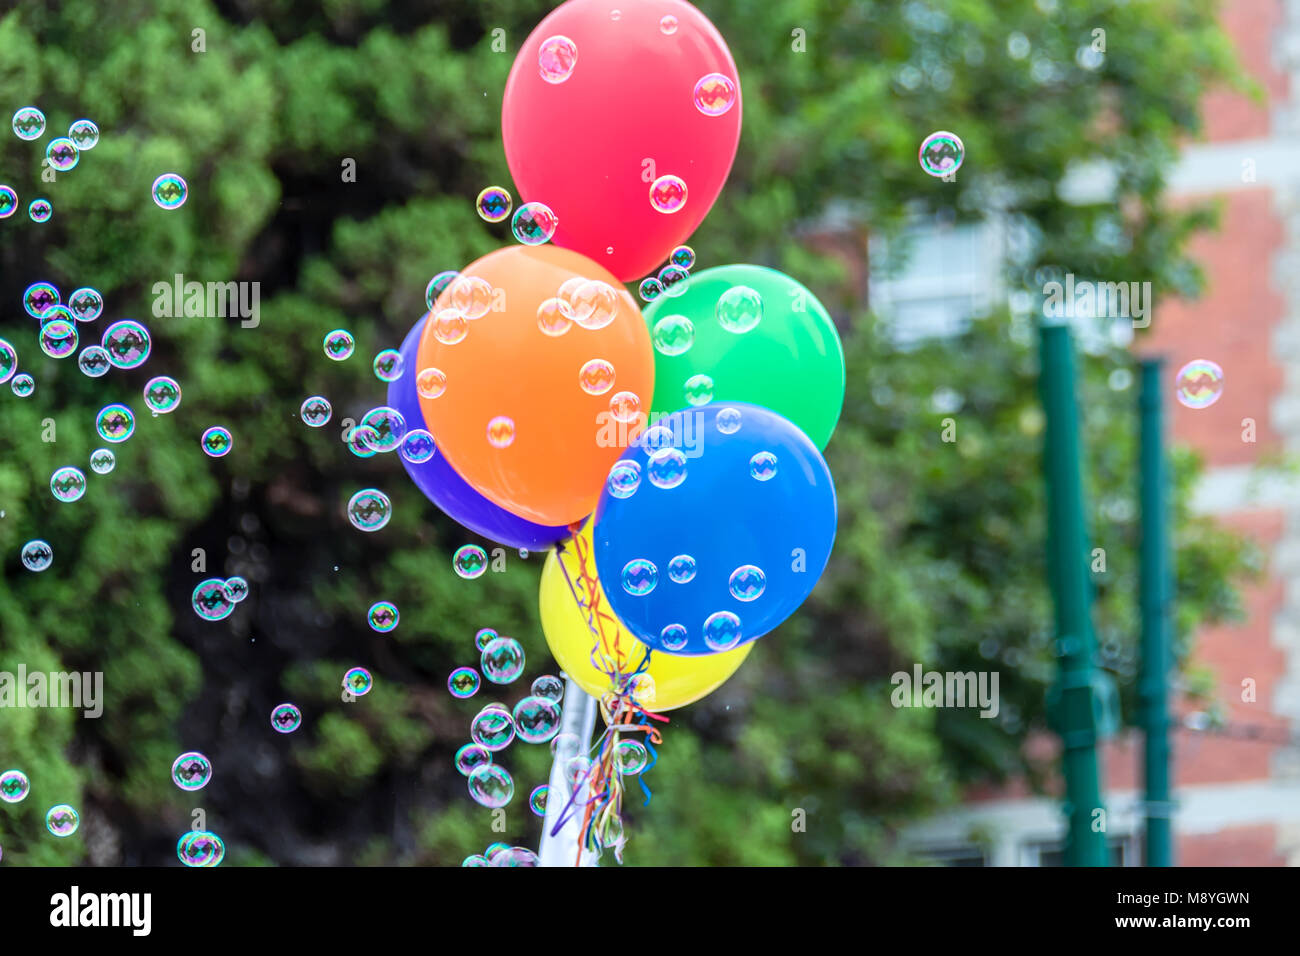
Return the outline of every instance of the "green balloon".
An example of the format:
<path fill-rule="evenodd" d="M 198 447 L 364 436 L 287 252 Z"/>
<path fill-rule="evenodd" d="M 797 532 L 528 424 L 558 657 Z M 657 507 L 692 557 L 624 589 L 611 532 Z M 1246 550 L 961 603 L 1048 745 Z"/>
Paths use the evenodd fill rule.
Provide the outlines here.
<path fill-rule="evenodd" d="M 829 313 L 809 289 L 784 274 L 762 266 L 739 264 L 711 268 L 692 275 L 685 293 L 673 298 L 663 293 L 643 311 L 655 346 L 655 390 L 650 412 L 666 414 L 709 401 L 708 377 L 712 383 L 712 401 L 744 401 L 769 408 L 796 424 L 819 448 L 824 449 L 841 414 L 845 391 L 845 363 L 839 336 Z M 690 329 L 680 319 L 689 319 Z"/>

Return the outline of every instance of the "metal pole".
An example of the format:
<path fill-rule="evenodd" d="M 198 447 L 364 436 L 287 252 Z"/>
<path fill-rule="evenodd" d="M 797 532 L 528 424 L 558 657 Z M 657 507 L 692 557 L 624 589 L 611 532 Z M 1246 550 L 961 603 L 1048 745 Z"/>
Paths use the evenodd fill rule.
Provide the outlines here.
<path fill-rule="evenodd" d="M 556 749 L 548 784 L 548 796 L 539 853 L 540 866 L 574 866 L 578 858 L 578 838 L 585 798 L 555 836 L 550 835 L 568 802 L 569 790 L 564 769 L 570 759 L 588 750 L 596 723 L 597 701 L 583 690 L 572 678 L 565 674 L 566 685 L 559 735 L 573 735 L 562 738 Z M 595 866 L 597 862 L 594 853 L 583 851 L 582 866 Z M 582 786 L 585 795 L 586 782 Z"/>
<path fill-rule="evenodd" d="M 1168 679 L 1172 661 L 1169 614 L 1172 595 L 1166 472 L 1163 435 L 1163 361 L 1157 358 L 1140 362 L 1140 485 L 1141 521 L 1140 568 L 1141 662 L 1138 691 L 1140 706 L 1139 721 L 1144 733 L 1143 767 L 1145 794 L 1145 866 L 1173 866 L 1170 778 L 1170 753 L 1168 699 Z"/>
<path fill-rule="evenodd" d="M 1048 516 L 1048 570 L 1054 598 L 1059 677 L 1053 692 L 1056 728 L 1062 739 L 1068 833 L 1064 857 L 1068 866 L 1106 866 L 1108 862 L 1104 826 L 1096 827 L 1098 809 L 1104 814 L 1096 748 L 1098 736 L 1100 703 L 1094 673 L 1094 638 L 1091 619 L 1091 590 L 1088 543 L 1085 526 L 1080 462 L 1078 413 L 1075 394 L 1076 378 L 1069 326 L 1042 324 L 1040 390 L 1046 418 L 1044 455 Z"/>

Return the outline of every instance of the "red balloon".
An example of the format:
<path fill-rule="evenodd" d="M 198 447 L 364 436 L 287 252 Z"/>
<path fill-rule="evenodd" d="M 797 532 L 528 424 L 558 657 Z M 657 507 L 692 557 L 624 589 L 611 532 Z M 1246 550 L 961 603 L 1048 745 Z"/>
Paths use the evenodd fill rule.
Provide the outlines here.
<path fill-rule="evenodd" d="M 699 225 L 716 199 L 734 161 L 741 125 L 741 95 L 736 67 L 722 36 L 702 13 L 684 0 L 568 0 L 544 19 L 525 41 L 512 67 L 504 93 L 502 127 L 507 161 L 521 199 L 546 203 L 559 219 L 553 242 L 586 255 L 625 282 L 652 274 Z"/>

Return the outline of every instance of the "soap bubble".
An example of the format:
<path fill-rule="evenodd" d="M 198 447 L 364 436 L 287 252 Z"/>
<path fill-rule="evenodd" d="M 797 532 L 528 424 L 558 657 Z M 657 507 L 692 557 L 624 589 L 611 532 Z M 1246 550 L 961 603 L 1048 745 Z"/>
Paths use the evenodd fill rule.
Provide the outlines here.
<path fill-rule="evenodd" d="M 689 287 L 690 277 L 689 271 L 677 265 L 668 265 L 661 269 L 657 276 L 657 281 L 665 296 L 669 298 L 677 298 L 684 294 Z"/>
<path fill-rule="evenodd" d="M 468 786 L 471 797 L 482 806 L 495 809 L 507 805 L 513 797 L 514 791 L 513 779 L 505 768 L 494 764 L 477 768 L 468 776 Z"/>
<path fill-rule="evenodd" d="M 353 354 L 355 347 L 355 340 L 351 333 L 343 329 L 336 329 L 326 334 L 323 343 L 326 356 L 336 361 L 342 361 L 348 358 Z"/>
<path fill-rule="evenodd" d="M 563 699 L 565 685 L 561 679 L 553 675 L 542 675 L 535 679 L 530 687 L 533 695 L 539 696 L 558 703 Z"/>
<path fill-rule="evenodd" d="M 391 502 L 387 495 L 377 489 L 369 488 L 357 492 L 350 499 L 347 508 L 347 513 L 350 523 L 359 530 L 370 532 L 378 531 L 387 525 L 391 517 L 392 507 Z"/>
<path fill-rule="evenodd" d="M 516 211 L 512 220 L 512 232 L 518 241 L 526 245 L 539 245 L 548 241 L 553 237 L 558 225 L 558 219 L 549 206 L 540 202 L 528 202 L 521 205 Z"/>
<path fill-rule="evenodd" d="M 760 481 L 768 481 L 777 474 L 777 458 L 773 453 L 766 451 L 761 451 L 750 458 L 750 473 L 752 477 Z"/>
<path fill-rule="evenodd" d="M 146 362 L 151 350 L 151 339 L 147 329 L 140 323 L 134 320 L 126 319 L 113 323 L 105 329 L 100 344 L 108 352 L 110 362 L 116 367 L 122 369 L 133 369 Z"/>
<path fill-rule="evenodd" d="M 652 330 L 652 341 L 656 350 L 667 356 L 677 356 L 683 354 L 693 346 L 695 332 L 694 325 L 688 317 L 674 314 L 665 316 L 657 320 Z"/>
<path fill-rule="evenodd" d="M 15 134 L 21 139 L 29 141 L 38 139 L 45 132 L 46 120 L 42 111 L 32 106 L 26 106 L 16 111 L 12 120 L 12 127 Z"/>
<path fill-rule="evenodd" d="M 34 222 L 39 223 L 43 223 L 47 221 L 51 218 L 53 209 L 52 204 L 48 199 L 42 197 L 33 200 L 28 206 L 29 218 Z"/>
<path fill-rule="evenodd" d="M 228 454 L 233 446 L 233 437 L 229 430 L 222 426 L 211 426 L 201 434 L 200 443 L 203 450 L 209 457 L 223 457 Z"/>
<path fill-rule="evenodd" d="M 454 762 L 457 769 L 463 776 L 469 776 L 477 767 L 489 765 L 493 762 L 492 753 L 488 749 L 477 743 L 468 743 L 459 748 L 454 758 Z"/>
<path fill-rule="evenodd" d="M 715 117 L 727 113 L 735 104 L 737 97 L 737 87 L 735 81 L 723 74 L 714 72 L 706 75 L 698 80 L 694 88 L 693 100 L 697 109 L 706 116 Z"/>
<path fill-rule="evenodd" d="M 964 161 L 964 144 L 956 134 L 945 131 L 937 131 L 926 137 L 921 144 L 918 155 L 921 167 L 928 175 L 938 178 L 955 173 Z"/>
<path fill-rule="evenodd" d="M 186 201 L 188 197 L 188 188 L 185 180 L 176 173 L 166 173 L 158 177 L 154 182 L 151 189 L 154 201 L 159 207 L 165 210 L 174 210 L 180 208 Z"/>
<path fill-rule="evenodd" d="M 649 754 L 644 744 L 637 740 L 631 739 L 623 739 L 616 744 L 614 755 L 616 764 L 620 772 L 626 775 L 638 775 L 644 770 L 649 761 Z"/>
<path fill-rule="evenodd" d="M 315 428 L 321 427 L 329 422 L 332 416 L 332 406 L 328 399 L 322 396 L 313 396 L 304 400 L 300 408 L 300 418 L 307 426 Z"/>
<path fill-rule="evenodd" d="M 641 478 L 641 470 L 639 464 L 632 460 L 620 460 L 611 468 L 608 479 L 607 486 L 609 493 L 612 497 L 622 499 L 630 497 L 634 494 L 639 486 Z"/>
<path fill-rule="evenodd" d="M 561 715 L 560 705 L 545 697 L 534 695 L 524 698 L 515 705 L 513 716 L 518 738 L 525 743 L 544 743 L 557 733 L 560 725 Z"/>
<path fill-rule="evenodd" d="M 0 185 L 0 219 L 8 218 L 14 214 L 18 207 L 18 196 L 15 190 L 11 187 L 7 185 Z"/>
<path fill-rule="evenodd" d="M 398 609 L 392 602 L 380 601 L 372 605 L 368 612 L 368 622 L 373 630 L 380 633 L 388 633 L 396 628 L 400 620 L 400 613 Z"/>
<path fill-rule="evenodd" d="M 690 246 L 682 245 L 675 248 L 669 256 L 669 264 L 688 270 L 694 267 L 696 260 L 696 256 L 694 251 Z"/>
<path fill-rule="evenodd" d="M 685 182 L 680 176 L 665 174 L 655 179 L 650 188 L 649 194 L 651 206 L 660 213 L 671 214 L 680 211 L 686 203 L 688 190 Z"/>
<path fill-rule="evenodd" d="M 542 79 L 551 84 L 558 84 L 567 80 L 575 68 L 578 55 L 577 45 L 573 41 L 564 35 L 555 35 L 544 40 L 539 47 L 539 72 Z M 17 129 L 17 120 L 15 116 L 15 129 Z"/>
<path fill-rule="evenodd" d="M 487 439 L 492 446 L 499 449 L 503 449 L 511 445 L 515 438 L 515 422 L 507 416 L 497 416 L 489 421 L 487 429 Z"/>
<path fill-rule="evenodd" d="M 53 284 L 43 281 L 38 281 L 28 286 L 23 295 L 23 306 L 30 316 L 40 318 L 52 306 L 60 303 L 61 299 L 59 291 Z"/>
<path fill-rule="evenodd" d="M 224 579 L 210 578 L 199 583 L 195 588 L 192 595 L 192 607 L 201 619 L 214 621 L 225 619 L 233 612 L 236 603 L 226 588 Z"/>
<path fill-rule="evenodd" d="M 445 391 L 447 384 L 446 374 L 436 368 L 430 367 L 419 372 L 416 379 L 417 390 L 422 398 L 433 399 L 441 396 Z"/>
<path fill-rule="evenodd" d="M 427 429 L 417 428 L 407 433 L 402 442 L 400 449 L 401 458 L 413 464 L 421 464 L 430 460 L 436 452 L 436 445 L 432 435 Z"/>
<path fill-rule="evenodd" d="M 509 684 L 518 678 L 523 671 L 525 664 L 525 655 L 521 644 L 513 638 L 501 635 L 489 643 L 481 652 L 480 666 L 484 677 L 491 682 L 498 684 Z"/>
<path fill-rule="evenodd" d="M 75 833 L 79 826 L 79 817 L 76 810 L 67 804 L 62 804 L 51 807 L 48 811 L 45 818 L 46 825 L 49 832 L 56 837 L 68 837 Z"/>
<path fill-rule="evenodd" d="M 403 369 L 403 360 L 400 352 L 394 349 L 385 349 L 376 355 L 372 365 L 373 372 L 379 380 L 388 383 L 394 382 L 401 377 Z"/>
<path fill-rule="evenodd" d="M 90 465 L 92 469 L 96 474 L 103 475 L 109 474 L 114 470 L 116 462 L 115 455 L 111 450 L 104 448 L 100 448 L 92 452 L 90 458 Z"/>
<path fill-rule="evenodd" d="M 21 562 L 29 571 L 40 572 L 45 570 L 52 564 L 53 558 L 52 548 L 46 541 L 39 539 L 34 539 L 27 542 L 21 550 Z"/>
<path fill-rule="evenodd" d="M 1196 359 L 1183 366 L 1177 374 L 1176 387 L 1176 397 L 1180 404 L 1191 409 L 1205 409 L 1216 403 L 1223 395 L 1224 377 L 1223 369 L 1216 363 L 1203 359 Z"/>
<path fill-rule="evenodd" d="M 86 480 L 80 469 L 70 466 L 65 466 L 53 471 L 50 483 L 51 490 L 55 498 L 61 502 L 68 503 L 77 501 L 85 494 Z"/>
<path fill-rule="evenodd" d="M 154 412 L 164 414 L 172 412 L 181 404 L 181 390 L 179 384 L 174 379 L 167 376 L 159 376 L 150 380 L 145 386 L 143 395 L 146 405 Z"/>
<path fill-rule="evenodd" d="M 96 320 L 102 314 L 104 306 L 103 296 L 98 290 L 88 287 L 83 287 L 76 290 L 69 296 L 68 307 L 77 322 L 88 322 Z"/>
<path fill-rule="evenodd" d="M 35 385 L 34 378 L 29 374 L 23 373 L 14 376 L 11 382 L 11 389 L 13 394 L 21 398 L 29 397 L 33 393 Z"/>
<path fill-rule="evenodd" d="M 79 150 L 70 138 L 64 137 L 58 137 L 51 140 L 46 146 L 46 163 L 52 169 L 59 172 L 67 172 L 74 168 L 79 162 Z"/>
<path fill-rule="evenodd" d="M 98 126 L 92 121 L 88 119 L 79 119 L 70 125 L 68 136 L 79 150 L 86 151 L 94 148 L 99 141 L 100 133 Z"/>
<path fill-rule="evenodd" d="M 430 311 L 434 310 L 435 304 L 441 294 L 460 273 L 454 270 L 448 270 L 439 273 L 432 278 L 426 287 L 426 305 Z"/>
<path fill-rule="evenodd" d="M 529 802 L 530 809 L 537 817 L 545 817 L 546 813 L 547 800 L 549 792 L 549 786 L 544 784 L 538 786 L 530 793 Z"/>
<path fill-rule="evenodd" d="M 362 667 L 353 667 L 346 672 L 343 679 L 343 687 L 355 696 L 359 697 L 369 693 L 373 686 L 373 677 L 367 669 Z"/>
<path fill-rule="evenodd" d="M 653 301 L 659 298 L 663 291 L 662 287 L 656 277 L 647 277 L 641 281 L 638 291 L 642 300 L 648 303 Z"/>
<path fill-rule="evenodd" d="M 453 567 L 457 575 L 465 579 L 475 579 L 482 575 L 487 569 L 487 553 L 482 547 L 475 545 L 464 545 L 457 549 L 453 556 Z"/>
<path fill-rule="evenodd" d="M 512 197 L 507 190 L 499 186 L 489 186 L 482 190 L 477 197 L 476 206 L 479 216 L 484 220 L 491 223 L 500 222 L 509 215 L 512 207 Z"/>
<path fill-rule="evenodd" d="M 730 288 L 721 295 L 716 306 L 716 317 L 724 329 L 735 334 L 742 334 L 750 331 L 758 325 L 763 315 L 763 300 L 756 290 L 739 284 Z"/>
<path fill-rule="evenodd" d="M 30 781 L 26 774 L 20 770 L 12 769 L 0 774 L 0 801 L 11 804 L 20 802 L 25 799 L 30 790 Z"/>
<path fill-rule="evenodd" d="M 186 752 L 177 757 L 171 766 L 171 777 L 178 788 L 190 792 L 202 789 L 210 782 L 213 770 L 211 763 L 206 756 L 198 752 Z"/>
<path fill-rule="evenodd" d="M 271 726 L 279 733 L 285 734 L 291 733 L 300 727 L 302 720 L 302 715 L 300 709 L 292 703 L 283 703 L 274 707 L 270 718 Z"/>
<path fill-rule="evenodd" d="M 715 652 L 730 650 L 738 645 L 742 636 L 741 621 L 737 615 L 729 611 L 719 611 L 709 616 L 704 623 L 703 634 L 706 645 Z"/>
<path fill-rule="evenodd" d="M 470 731 L 471 739 L 493 753 L 505 749 L 515 738 L 515 728 L 512 715 L 500 704 L 490 704 L 482 709 L 472 721 Z"/>
<path fill-rule="evenodd" d="M 684 391 L 687 402 L 693 406 L 701 406 L 707 404 L 713 400 L 714 383 L 711 377 L 703 373 L 698 373 L 688 378 L 685 384 Z"/>
<path fill-rule="evenodd" d="M 448 680 L 448 688 L 452 695 L 459 699 L 465 699 L 473 696 L 478 690 L 480 686 L 480 679 L 478 673 L 473 668 L 465 667 L 458 667 L 450 674 Z"/>
<path fill-rule="evenodd" d="M 646 559 L 633 559 L 624 566 L 622 573 L 622 584 L 625 591 L 629 594 L 635 596 L 645 596 L 655 589 L 658 578 L 658 571 L 654 563 Z"/>

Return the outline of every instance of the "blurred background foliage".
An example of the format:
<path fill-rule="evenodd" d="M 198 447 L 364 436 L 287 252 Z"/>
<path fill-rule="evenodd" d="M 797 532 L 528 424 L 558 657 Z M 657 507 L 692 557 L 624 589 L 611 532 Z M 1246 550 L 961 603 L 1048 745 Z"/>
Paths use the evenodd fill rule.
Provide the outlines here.
<path fill-rule="evenodd" d="M 536 623 L 537 555 L 503 554 L 506 570 L 466 583 L 452 573 L 450 551 L 472 539 L 422 499 L 391 455 L 360 461 L 341 444 L 342 427 L 384 399 L 369 363 L 418 319 L 427 279 L 512 240 L 474 215 L 473 196 L 491 182 L 511 186 L 498 135 L 501 93 L 516 48 L 553 4 L 536 0 L 115 0 L 20 1 L 0 21 L 0 104 L 43 108 L 54 136 L 82 115 L 98 122 L 103 138 L 75 170 L 43 183 L 38 145 L 0 136 L 0 179 L 17 188 L 22 209 L 0 225 L 0 327 L 38 383 L 31 399 L 0 393 L 0 669 L 104 671 L 104 717 L 53 709 L 0 712 L 0 763 L 29 773 L 31 797 L 0 812 L 5 863 L 169 864 L 196 807 L 228 844 L 227 864 L 453 864 L 497 839 L 535 846 L 541 831 L 524 798 L 547 774 L 547 749 L 517 745 L 504 757 L 518 784 L 500 834 L 451 764 L 473 714 L 493 696 L 513 704 L 524 684 L 457 702 L 444 687 L 453 666 L 475 663 L 474 630 L 488 625 L 522 640 L 529 658 L 524 682 L 554 669 Z M 736 57 L 744 91 L 744 131 L 730 183 L 693 241 L 701 267 L 748 260 L 780 268 L 814 288 L 840 321 L 849 372 L 844 416 L 827 452 L 840 494 L 840 531 L 831 565 L 807 607 L 760 644 L 739 674 L 709 699 L 671 716 L 646 805 L 629 808 L 629 864 L 847 864 L 904 862 L 897 828 L 956 799 L 964 786 L 1024 773 L 1041 786 L 1051 769 L 1026 758 L 1025 736 L 1044 731 L 1043 697 L 1054 672 L 1046 585 L 1035 337 L 1023 295 L 1061 273 L 1150 280 L 1160 297 L 1197 292 L 1199 274 L 1182 249 L 1211 211 L 1163 205 L 1162 180 L 1207 88 L 1239 82 L 1210 2 L 703 0 Z M 904 226 L 919 219 L 949 226 L 997 213 L 1021 236 L 1005 277 L 1012 307 L 995 309 L 959 336 L 901 348 L 868 309 L 866 282 L 846 257 L 826 252 L 827 221 L 852 237 L 893 236 L 906 252 Z M 1102 663 L 1117 675 L 1131 715 L 1136 631 L 1135 396 L 1125 349 L 1102 338 L 1081 362 L 1092 534 L 1108 565 L 1096 578 Z M 153 329 L 154 353 L 144 368 L 95 380 L 40 354 L 20 293 L 36 279 L 103 290 L 108 320 L 137 316 Z M 1237 614 L 1236 583 L 1256 561 L 1248 547 L 1186 509 L 1197 463 L 1180 455 L 1176 465 L 1178 625 L 1184 651 L 1197 625 Z M 928 670 L 1000 670 L 1001 714 L 892 708 L 889 675 L 919 662 Z M 152 318 L 153 283 L 185 280 L 261 282 L 260 325 L 210 318 Z M 110 476 L 92 475 L 83 500 L 60 506 L 46 489 L 54 467 L 88 463 L 98 407 L 128 401 L 140 419 Z M 236 573 L 252 581 L 252 595 L 223 623 L 202 622 L 188 606 L 199 578 Z M 961 134 L 969 159 L 954 184 L 932 180 L 917 169 L 916 145 L 938 127 Z M 1113 162 L 1116 201 L 1070 205 L 1056 188 L 1072 163 Z M 353 532 L 342 512 L 350 493 L 373 484 L 392 495 L 396 516 L 382 535 Z M 207 789 L 184 795 L 168 779 L 171 760 L 186 748 L 206 752 L 216 769 Z M 138 397 L 149 376 L 173 374 L 186 394 L 176 414 L 150 418 Z M 157 209 L 148 188 L 162 171 L 181 172 L 192 192 L 179 213 Z M 42 814 L 61 801 L 82 811 L 81 832 L 66 841 L 47 836 Z M 356 663 L 375 672 L 376 690 L 352 704 L 339 700 L 340 674 Z M 17 561 L 21 543 L 36 536 L 54 545 L 54 567 L 34 576 Z M 233 429 L 234 453 L 211 461 L 197 447 L 200 431 L 218 422 Z M 320 340 L 338 325 L 357 335 L 357 355 L 342 364 L 325 360 Z M 332 423 L 316 431 L 296 420 L 302 399 L 317 392 L 335 403 Z M 370 631 L 364 612 L 378 598 L 397 602 L 403 620 L 390 636 Z M 272 732 L 268 714 L 283 699 L 301 705 L 305 724 L 291 737 Z M 24 214 L 36 194 L 53 200 L 53 220 L 36 226 Z M 941 440 L 944 418 L 956 421 L 957 442 Z M 806 832 L 791 832 L 794 810 L 806 811 Z M 1105 55 L 1087 53 L 1102 28 Z"/>

